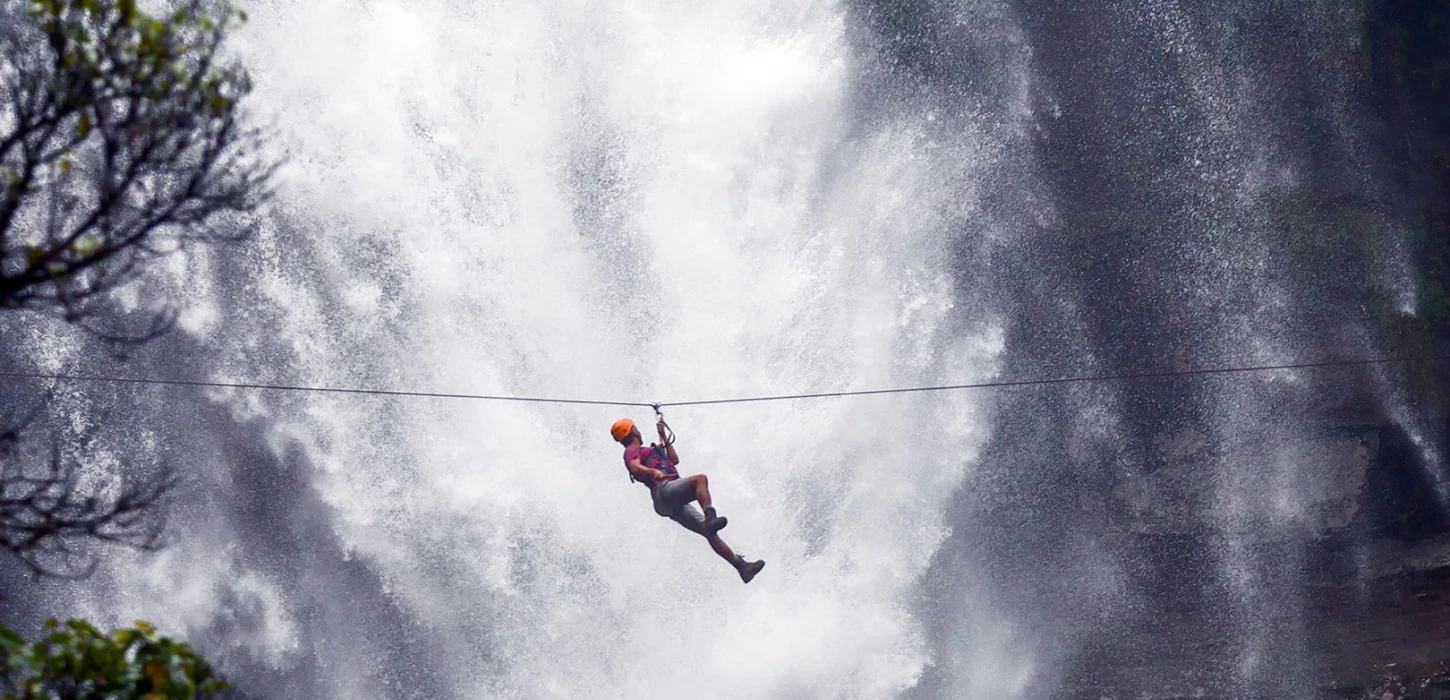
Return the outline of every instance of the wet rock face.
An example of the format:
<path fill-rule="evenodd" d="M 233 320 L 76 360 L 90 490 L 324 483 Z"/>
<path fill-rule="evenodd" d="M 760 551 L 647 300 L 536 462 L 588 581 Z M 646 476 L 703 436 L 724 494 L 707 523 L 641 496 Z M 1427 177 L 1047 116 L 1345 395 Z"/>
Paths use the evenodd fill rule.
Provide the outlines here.
<path fill-rule="evenodd" d="M 1434 513 L 1435 494 L 1418 452 L 1407 450 L 1401 426 L 1354 420 L 1267 432 L 1259 437 L 1263 450 L 1226 450 L 1203 430 L 1190 427 L 1161 433 L 1135 462 L 1122 462 L 1123 475 L 1101 499 L 1103 518 L 1091 521 L 1098 543 L 1128 563 L 1122 574 L 1135 604 L 1085 635 L 1080 651 L 1072 656 L 1062 697 L 1207 698 L 1296 697 L 1313 688 L 1327 697 L 1383 700 L 1384 693 L 1411 700 L 1435 697 L 1449 686 L 1438 680 L 1450 658 L 1450 531 Z M 1249 478 L 1226 484 L 1226 470 Z M 1225 451 L 1246 461 L 1225 465 Z"/>
<path fill-rule="evenodd" d="M 1425 464 L 1425 455 L 1398 424 L 1357 422 L 1325 423 L 1261 433 L 1250 446 L 1226 446 L 1196 426 L 1154 435 L 1149 449 L 1120 460 L 1111 487 L 1097 495 L 1083 494 L 1083 526 L 1095 527 L 1105 537 L 1230 539 L 1246 547 L 1278 541 L 1290 541 L 1356 561 L 1357 577 L 1379 577 L 1407 570 L 1427 570 L 1445 562 L 1411 546 L 1450 534 L 1450 524 L 1441 507 L 1434 475 L 1437 465 Z M 1305 565 L 1310 569 L 1328 567 L 1338 572 L 1332 556 L 1322 556 Z"/>
<path fill-rule="evenodd" d="M 1361 499 L 1363 510 L 1361 526 L 1372 537 L 1408 543 L 1432 539 L 1450 532 L 1450 516 L 1442 499 L 1447 466 L 1442 459 L 1440 463 L 1426 463 L 1426 452 L 1417 444 L 1415 438 L 1403 425 L 1383 425 L 1380 430 L 1380 441 L 1375 460 L 1375 468 L 1369 472 L 1365 489 Z"/>
<path fill-rule="evenodd" d="M 1325 700 L 1450 700 L 1450 675 L 1445 675 L 1444 664 L 1438 672 L 1428 674 L 1424 669 L 1406 672 L 1398 672 L 1398 665 L 1391 665 L 1384 669 L 1387 673 L 1370 687 L 1352 686 L 1332 686 L 1321 689 L 1319 696 Z"/>
<path fill-rule="evenodd" d="M 1130 464 L 1126 470 L 1131 475 L 1121 480 L 1111 492 L 1109 508 L 1115 526 L 1131 533 L 1147 535 L 1193 535 L 1215 530 L 1256 540 L 1293 535 L 1321 537 L 1350 525 L 1361 512 L 1361 499 L 1371 464 L 1378 454 L 1378 430 L 1354 427 L 1326 428 L 1311 434 L 1282 434 L 1266 442 L 1262 449 L 1234 469 L 1250 479 L 1230 486 L 1239 493 L 1235 503 L 1225 499 L 1221 465 L 1223 457 L 1215 452 L 1211 439 L 1194 428 L 1158 436 L 1153 442 L 1154 468 Z M 1281 464 L 1312 465 L 1310 469 L 1293 470 L 1286 479 Z"/>

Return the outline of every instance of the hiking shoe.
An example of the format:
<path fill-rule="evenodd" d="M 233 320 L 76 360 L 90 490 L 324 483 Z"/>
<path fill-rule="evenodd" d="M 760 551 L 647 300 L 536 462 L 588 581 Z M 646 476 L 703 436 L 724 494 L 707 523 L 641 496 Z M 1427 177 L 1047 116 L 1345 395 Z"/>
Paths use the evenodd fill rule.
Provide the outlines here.
<path fill-rule="evenodd" d="M 712 536 L 720 530 L 725 528 L 728 523 L 728 518 L 717 515 L 714 507 L 706 507 L 704 510 L 704 516 L 703 531 L 706 536 Z"/>
<path fill-rule="evenodd" d="M 741 564 L 738 568 L 738 572 L 743 582 L 747 584 L 751 582 L 756 575 L 762 570 L 765 565 L 764 560 L 759 560 L 752 562 L 745 562 L 742 556 Z"/>

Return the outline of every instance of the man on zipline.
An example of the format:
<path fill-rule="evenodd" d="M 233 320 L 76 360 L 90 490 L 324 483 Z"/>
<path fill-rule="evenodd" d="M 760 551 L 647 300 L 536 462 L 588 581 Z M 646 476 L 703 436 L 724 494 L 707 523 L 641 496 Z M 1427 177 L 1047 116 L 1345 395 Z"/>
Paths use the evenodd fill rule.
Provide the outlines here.
<path fill-rule="evenodd" d="M 641 482 L 650 489 L 655 511 L 660 516 L 669 517 L 691 531 L 704 536 L 718 555 L 732 565 L 745 583 L 749 583 L 764 566 L 764 560 L 749 561 L 733 552 L 717 533 L 727 525 L 727 518 L 717 515 L 712 503 L 707 476 L 701 473 L 682 479 L 676 469 L 679 459 L 671 439 L 666 439 L 666 427 L 662 419 L 656 427 L 661 441 L 658 445 L 643 446 L 640 432 L 632 420 L 624 417 L 611 426 L 611 436 L 625 447 L 623 458 L 632 479 Z M 698 501 L 704 513 L 691 504 Z"/>

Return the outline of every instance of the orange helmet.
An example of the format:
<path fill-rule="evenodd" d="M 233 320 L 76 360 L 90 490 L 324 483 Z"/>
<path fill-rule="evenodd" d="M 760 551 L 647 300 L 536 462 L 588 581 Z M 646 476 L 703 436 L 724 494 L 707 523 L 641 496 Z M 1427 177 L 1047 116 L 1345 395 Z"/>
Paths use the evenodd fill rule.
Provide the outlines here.
<path fill-rule="evenodd" d="M 616 441 L 623 442 L 633 432 L 635 425 L 631 419 L 625 418 L 621 418 L 611 426 L 610 433 Z"/>

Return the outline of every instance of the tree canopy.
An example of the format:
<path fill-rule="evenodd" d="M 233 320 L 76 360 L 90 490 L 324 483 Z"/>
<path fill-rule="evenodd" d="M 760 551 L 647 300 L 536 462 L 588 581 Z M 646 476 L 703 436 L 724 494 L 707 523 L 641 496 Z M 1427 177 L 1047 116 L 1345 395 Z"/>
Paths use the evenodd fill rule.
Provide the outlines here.
<path fill-rule="evenodd" d="M 247 72 L 223 57 L 223 40 L 246 16 L 226 3 L 190 0 L 161 18 L 140 11 L 133 0 L 36 0 L 25 3 L 24 15 L 0 22 L 0 161 L 0 306 L 60 311 L 68 321 L 85 322 L 100 315 L 107 292 L 134 280 L 143 262 L 197 240 L 239 237 L 246 232 L 241 218 L 265 200 L 272 169 L 259 154 L 257 133 L 240 125 L 238 104 L 251 88 Z M 148 337 L 164 328 L 167 314 L 157 313 L 140 337 Z"/>
<path fill-rule="evenodd" d="M 199 241 L 233 240 L 245 236 L 249 215 L 266 200 L 273 167 L 262 154 L 259 132 L 243 126 L 238 106 L 251 87 L 247 72 L 224 54 L 224 41 L 246 16 L 223 0 L 185 0 L 158 17 L 138 9 L 135 0 L 30 0 L 0 5 L 0 308 L 59 316 L 107 339 L 139 343 L 167 330 L 174 315 L 168 303 L 118 299 L 117 290 L 141 279 L 148 262 Z M 151 548 L 160 532 L 159 502 L 176 481 L 168 470 L 126 467 L 112 479 L 97 479 L 74 435 L 62 432 L 36 440 L 34 414 L 19 415 L 13 395 L 0 409 L 0 549 L 11 551 L 37 572 L 69 576 L 87 576 L 95 563 L 86 546 L 95 540 Z"/>

